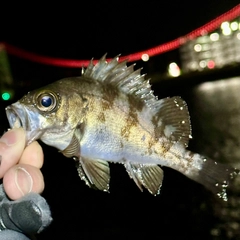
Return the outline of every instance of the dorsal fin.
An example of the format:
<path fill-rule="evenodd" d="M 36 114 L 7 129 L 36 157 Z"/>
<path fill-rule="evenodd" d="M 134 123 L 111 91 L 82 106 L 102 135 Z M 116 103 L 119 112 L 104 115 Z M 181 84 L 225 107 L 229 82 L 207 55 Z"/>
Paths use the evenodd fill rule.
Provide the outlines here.
<path fill-rule="evenodd" d="M 145 80 L 145 75 L 141 75 L 141 69 L 134 70 L 134 64 L 127 66 L 127 60 L 119 62 L 119 56 L 114 57 L 111 61 L 107 62 L 106 59 L 106 53 L 98 62 L 95 66 L 92 61 L 91 61 L 86 70 L 84 71 L 83 76 L 90 78 L 96 81 L 107 83 L 117 87 L 121 91 L 127 94 L 132 94 L 136 96 L 140 101 L 144 101 L 147 105 L 151 106 L 151 104 L 158 100 L 154 95 L 149 82 L 149 79 Z"/>

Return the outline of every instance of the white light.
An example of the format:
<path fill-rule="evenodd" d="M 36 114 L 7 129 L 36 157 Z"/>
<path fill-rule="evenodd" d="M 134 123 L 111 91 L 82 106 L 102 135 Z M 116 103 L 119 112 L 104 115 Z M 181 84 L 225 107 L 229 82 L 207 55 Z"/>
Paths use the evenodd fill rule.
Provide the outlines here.
<path fill-rule="evenodd" d="M 229 22 L 225 21 L 227 22 L 223 22 L 221 25 L 221 27 L 223 35 L 227 36 L 231 34 L 231 30 Z"/>
<path fill-rule="evenodd" d="M 223 35 L 227 36 L 231 34 L 232 30 L 231 32 L 231 28 L 225 28 L 225 30 L 224 28 L 222 32 L 223 34 Z"/>
<path fill-rule="evenodd" d="M 196 44 L 195 46 L 194 44 L 194 49 L 196 52 L 200 52 L 202 49 L 202 45 L 200 44 Z"/>
<path fill-rule="evenodd" d="M 237 39 L 240 40 L 240 33 L 237 34 Z"/>
<path fill-rule="evenodd" d="M 234 31 L 238 30 L 238 23 L 235 21 L 230 24 L 232 31 Z"/>
<path fill-rule="evenodd" d="M 199 66 L 202 68 L 205 68 L 207 66 L 207 62 L 204 60 L 203 60 L 199 62 Z"/>
<path fill-rule="evenodd" d="M 178 77 L 181 73 L 179 66 L 174 62 L 173 62 L 169 64 L 168 71 L 169 75 L 173 77 Z"/>
<path fill-rule="evenodd" d="M 226 22 L 222 22 L 221 27 L 221 29 L 229 28 L 229 22 L 225 21 Z"/>
<path fill-rule="evenodd" d="M 141 59 L 146 62 L 147 61 L 149 60 L 149 55 L 147 54 L 142 54 Z"/>
<path fill-rule="evenodd" d="M 219 34 L 217 33 L 212 33 L 210 36 L 211 41 L 218 41 L 219 39 Z"/>

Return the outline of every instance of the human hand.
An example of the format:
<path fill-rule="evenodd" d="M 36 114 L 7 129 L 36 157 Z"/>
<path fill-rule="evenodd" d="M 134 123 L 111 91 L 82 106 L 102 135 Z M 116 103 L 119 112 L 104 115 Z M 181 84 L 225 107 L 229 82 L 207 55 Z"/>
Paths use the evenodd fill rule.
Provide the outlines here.
<path fill-rule="evenodd" d="M 0 165 L 0 178 L 3 178 L 3 185 L 0 185 L 0 239 L 12 239 L 25 240 L 30 239 L 24 235 L 27 235 L 41 232 L 44 228 L 50 224 L 52 219 L 49 207 L 44 198 L 37 194 L 42 192 L 44 188 L 43 176 L 40 170 L 43 163 L 43 154 L 41 146 L 36 142 L 34 142 L 25 148 L 26 139 L 25 138 L 25 133 L 23 129 L 12 129 L 5 133 L 0 140 L 0 154 L 1 158 Z M 9 199 L 15 200 L 11 202 Z"/>
<path fill-rule="evenodd" d="M 40 193 L 44 190 L 44 185 L 43 176 L 40 170 L 43 164 L 43 152 L 41 146 L 35 141 L 25 148 L 26 138 L 25 131 L 21 128 L 10 130 L 4 134 L 0 140 L 0 154 L 1 158 L 0 165 L 0 178 L 3 178 L 3 185 L 6 193 L 10 199 L 15 200 L 31 192 Z"/>

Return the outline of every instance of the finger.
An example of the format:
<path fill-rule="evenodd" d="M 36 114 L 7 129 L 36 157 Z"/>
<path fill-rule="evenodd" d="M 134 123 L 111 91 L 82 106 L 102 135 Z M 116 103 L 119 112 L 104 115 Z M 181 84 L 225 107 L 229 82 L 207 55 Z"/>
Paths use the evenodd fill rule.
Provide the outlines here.
<path fill-rule="evenodd" d="M 43 163 L 44 156 L 43 153 L 42 148 L 38 142 L 36 141 L 35 141 L 26 147 L 20 159 L 19 163 L 22 164 L 26 164 L 31 165 L 40 169 L 42 167 Z"/>
<path fill-rule="evenodd" d="M 17 128 L 7 131 L 0 139 L 0 178 L 2 178 L 7 170 L 18 162 L 21 156 L 26 143 L 25 137 L 25 131 L 21 128 Z"/>
<path fill-rule="evenodd" d="M 18 164 L 8 170 L 4 176 L 3 181 L 3 185 L 6 193 L 10 199 L 15 200 L 31 192 L 39 193 L 43 193 L 42 192 L 44 188 L 44 183 L 43 176 L 39 168 L 30 165 L 24 164 Z"/>

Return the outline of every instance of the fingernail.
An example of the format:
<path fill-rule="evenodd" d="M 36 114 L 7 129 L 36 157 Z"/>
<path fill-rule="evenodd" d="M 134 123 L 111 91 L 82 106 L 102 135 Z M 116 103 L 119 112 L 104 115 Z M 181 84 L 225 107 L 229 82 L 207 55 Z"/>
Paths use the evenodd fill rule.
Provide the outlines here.
<path fill-rule="evenodd" d="M 11 146 L 15 144 L 19 141 L 22 140 L 23 135 L 22 134 L 23 129 L 21 128 L 17 128 L 19 129 L 12 129 L 8 131 L 1 137 L 0 142 L 2 142 L 9 146 Z"/>
<path fill-rule="evenodd" d="M 15 183 L 20 192 L 21 192 L 22 196 L 26 195 L 26 194 L 31 192 L 33 185 L 33 180 L 31 176 L 25 168 L 21 167 L 17 167 L 15 171 Z"/>

